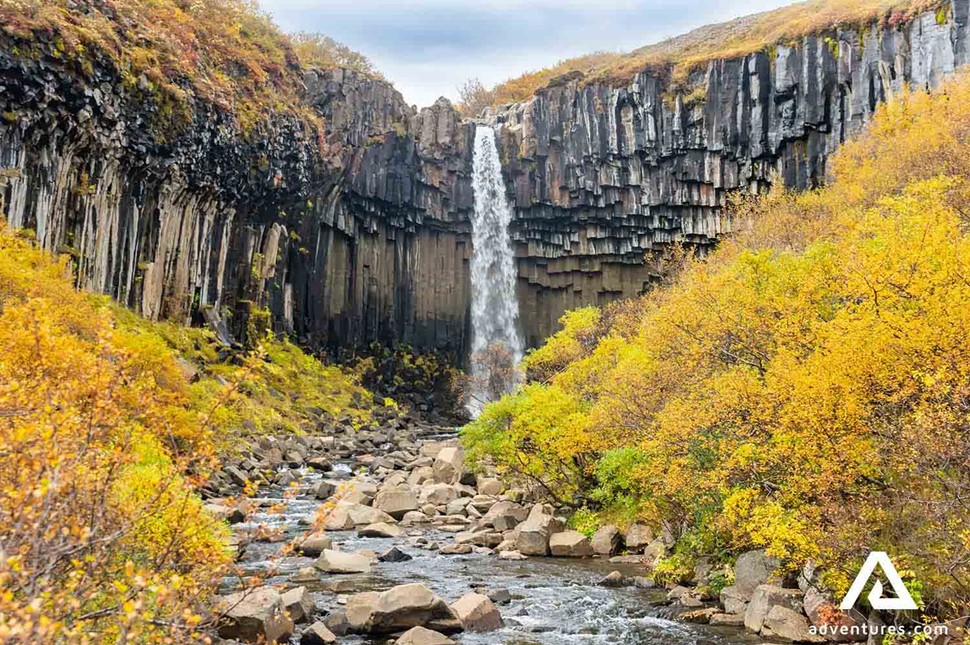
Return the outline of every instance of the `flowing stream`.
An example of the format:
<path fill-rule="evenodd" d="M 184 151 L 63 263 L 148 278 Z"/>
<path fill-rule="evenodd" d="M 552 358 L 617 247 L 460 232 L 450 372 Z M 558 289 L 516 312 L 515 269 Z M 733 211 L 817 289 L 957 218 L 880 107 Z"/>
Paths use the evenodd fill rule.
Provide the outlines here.
<path fill-rule="evenodd" d="M 512 209 L 508 201 L 494 131 L 486 126 L 479 125 L 476 130 L 473 163 L 474 212 L 472 223 L 473 252 L 471 261 L 472 319 L 471 380 L 466 406 L 472 416 L 477 416 L 484 404 L 512 390 L 518 381 L 517 367 L 524 354 L 524 342 L 518 327 L 519 312 L 516 291 L 516 265 L 508 228 L 512 219 Z"/>
<path fill-rule="evenodd" d="M 407 536 L 400 538 L 359 538 L 354 531 L 328 532 L 341 551 L 358 552 L 367 550 L 379 553 L 395 546 L 414 558 L 408 562 L 377 563 L 369 574 L 323 575 L 315 582 L 301 582 L 311 593 L 319 609 L 325 613 L 341 611 L 349 594 L 367 591 L 382 591 L 396 585 L 421 582 L 450 602 L 475 588 L 508 589 L 512 602 L 499 607 L 506 625 L 498 631 L 481 634 L 467 632 L 451 636 L 461 645 L 751 645 L 762 642 L 735 629 L 681 623 L 665 619 L 652 603 L 665 596 L 663 591 L 631 588 L 609 589 L 596 583 L 614 569 L 632 577 L 643 573 L 636 566 L 611 563 L 601 559 L 534 558 L 522 561 L 503 561 L 489 554 L 445 555 L 412 545 Z M 234 526 L 235 531 L 251 530 L 260 524 L 282 529 L 287 541 L 301 534 L 321 503 L 307 492 L 322 475 L 304 470 L 299 497 L 283 500 L 283 490 L 276 486 L 264 488 L 254 502 L 266 505 L 282 503 L 286 508 L 281 514 L 257 512 L 247 523 Z M 313 565 L 314 558 L 291 555 L 280 558 L 277 554 L 283 543 L 250 542 L 239 565 L 247 574 L 269 575 L 265 583 L 295 586 L 289 579 L 301 568 Z M 345 645 L 373 645 L 390 642 L 387 638 L 345 635 L 337 641 Z M 454 534 L 428 531 L 421 534 L 430 541 L 443 545 L 453 541 Z M 338 472 L 327 475 L 349 477 L 351 468 L 338 464 Z M 227 578 L 227 588 L 236 581 Z M 294 635 L 292 643 L 299 643 L 299 637 Z"/>

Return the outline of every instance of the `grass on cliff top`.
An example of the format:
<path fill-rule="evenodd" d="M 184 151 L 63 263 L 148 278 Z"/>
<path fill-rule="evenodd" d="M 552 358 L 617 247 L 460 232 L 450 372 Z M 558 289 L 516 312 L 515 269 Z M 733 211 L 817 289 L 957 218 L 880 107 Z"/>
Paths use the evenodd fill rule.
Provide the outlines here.
<path fill-rule="evenodd" d="M 740 57 L 781 44 L 792 43 L 808 35 L 818 34 L 840 27 L 864 29 L 875 22 L 892 26 L 903 24 L 924 11 L 939 10 L 938 20 L 945 20 L 948 3 L 941 0 L 811 0 L 804 2 L 718 24 L 701 27 L 686 34 L 625 53 L 601 52 L 562 61 L 551 67 L 527 73 L 498 85 L 494 90 L 494 104 L 498 105 L 526 100 L 556 77 L 569 72 L 580 71 L 586 75 L 586 82 L 627 83 L 639 72 L 652 68 L 661 69 L 672 67 L 672 77 L 683 82 L 689 72 L 715 59 Z"/>
<path fill-rule="evenodd" d="M 95 61 L 107 57 L 118 69 L 127 86 L 153 94 L 165 116 L 184 123 L 190 115 L 191 98 L 198 97 L 234 112 L 241 126 L 246 130 L 264 115 L 265 109 L 290 110 L 298 108 L 302 66 L 349 67 L 372 77 L 377 74 L 367 58 L 326 37 L 307 33 L 298 36 L 295 43 L 249 0 L 0 0 L 0 31 L 18 40 L 13 47 L 14 54 L 37 57 L 46 52 L 75 64 L 79 74 L 90 74 Z"/>

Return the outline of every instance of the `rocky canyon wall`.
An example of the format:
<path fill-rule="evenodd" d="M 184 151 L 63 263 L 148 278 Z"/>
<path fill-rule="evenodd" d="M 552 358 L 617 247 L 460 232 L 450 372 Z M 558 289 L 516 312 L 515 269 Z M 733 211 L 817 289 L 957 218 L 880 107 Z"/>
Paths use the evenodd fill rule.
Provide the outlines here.
<path fill-rule="evenodd" d="M 970 0 L 956 0 L 905 24 L 834 30 L 740 58 L 718 60 L 691 74 L 686 86 L 675 92 L 661 74 L 643 72 L 622 88 L 587 83 L 577 71 L 554 80 L 528 102 L 500 108 L 491 118 L 500 124 L 506 169 L 517 212 L 514 234 L 520 257 L 521 298 L 530 345 L 552 332 L 562 309 L 637 294 L 659 277 L 657 261 L 672 242 L 682 242 L 704 252 L 733 227 L 724 205 L 732 190 L 760 191 L 779 178 L 792 188 L 808 188 L 825 180 L 827 160 L 842 142 L 865 127 L 878 105 L 908 87 L 932 90 L 968 58 Z"/>
<path fill-rule="evenodd" d="M 380 342 L 464 352 L 468 337 L 472 122 L 463 122 L 446 100 L 416 111 L 388 83 L 344 71 L 309 71 L 304 77 L 306 107 L 323 118 L 319 131 L 290 113 L 272 116 L 268 124 L 244 133 L 215 105 L 194 104 L 189 124 L 177 132 L 158 134 L 165 107 L 148 100 L 142 83 L 124 83 L 109 63 L 80 73 L 40 43 L 25 57 L 13 41 L 0 41 L 0 214 L 45 247 L 72 256 L 80 286 L 107 294 L 151 317 L 193 322 L 218 314 L 238 337 L 264 321 L 312 346 L 332 350 Z M 941 12 L 930 12 L 910 23 L 831 31 L 744 57 L 716 61 L 694 73 L 678 91 L 663 73 L 643 73 L 621 87 L 588 83 L 577 74 L 559 78 L 526 102 L 500 108 L 487 118 L 498 128 L 505 175 L 516 211 L 512 231 L 517 253 L 521 317 L 529 345 L 552 333 L 563 310 L 641 293 L 660 277 L 663 253 L 675 241 L 705 251 L 733 227 L 724 205 L 731 190 L 761 191 L 779 176 L 791 187 L 809 187 L 825 179 L 827 159 L 842 141 L 864 127 L 878 105 L 907 86 L 933 89 L 967 59 L 969 0 L 954 0 Z"/>
<path fill-rule="evenodd" d="M 305 74 L 305 102 L 323 118 L 324 131 L 315 131 L 294 115 L 280 114 L 253 132 L 243 133 L 221 110 L 201 103 L 194 105 L 190 125 L 169 138 L 155 126 L 159 108 L 133 87 L 123 84 L 111 66 L 96 66 L 83 77 L 56 55 L 34 48 L 31 57 L 13 56 L 17 44 L 8 42 L 0 50 L 0 214 L 43 246 L 72 257 L 80 287 L 107 294 L 149 317 L 199 322 L 215 313 L 238 338 L 270 317 L 276 329 L 290 331 L 308 345 L 330 349 L 396 342 L 460 352 L 465 344 L 468 299 L 469 211 L 472 205 L 466 128 L 446 102 L 415 112 L 388 83 L 341 70 Z"/>

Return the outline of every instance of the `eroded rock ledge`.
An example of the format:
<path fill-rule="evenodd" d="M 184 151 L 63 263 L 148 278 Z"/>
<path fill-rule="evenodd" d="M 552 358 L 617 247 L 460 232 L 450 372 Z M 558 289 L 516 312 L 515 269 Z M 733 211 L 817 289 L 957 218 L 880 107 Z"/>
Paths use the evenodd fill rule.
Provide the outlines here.
<path fill-rule="evenodd" d="M 125 85 L 107 62 L 82 75 L 54 54 L 15 55 L 17 42 L 0 42 L 0 210 L 13 226 L 34 230 L 41 245 L 74 256 L 80 286 L 107 294 L 153 318 L 200 322 L 205 311 L 223 312 L 237 336 L 252 328 L 253 312 L 268 310 L 275 329 L 290 331 L 311 347 L 334 349 L 379 341 L 461 352 L 467 345 L 469 218 L 473 201 L 470 173 L 474 123 L 462 122 L 447 100 L 416 111 L 387 83 L 340 70 L 305 74 L 305 103 L 324 117 L 324 132 L 315 132 L 296 116 L 274 115 L 270 125 L 245 135 L 214 105 L 196 104 L 186 130 L 160 139 L 151 132 L 159 114 L 138 88 Z M 659 277 L 658 256 L 675 240 L 706 251 L 733 225 L 722 209 L 730 190 L 762 190 L 778 175 L 790 186 L 808 187 L 824 179 L 828 155 L 869 120 L 878 104 L 909 85 L 931 89 L 967 59 L 969 0 L 954 0 L 947 11 L 927 13 L 909 24 L 835 31 L 745 57 L 716 61 L 690 78 L 689 89 L 671 93 L 667 80 L 644 72 L 624 88 L 584 84 L 580 78 L 562 78 L 525 103 L 504 107 L 494 115 L 516 212 L 513 234 L 517 245 L 523 325 L 530 345 L 552 332 L 563 310 L 640 293 Z"/>

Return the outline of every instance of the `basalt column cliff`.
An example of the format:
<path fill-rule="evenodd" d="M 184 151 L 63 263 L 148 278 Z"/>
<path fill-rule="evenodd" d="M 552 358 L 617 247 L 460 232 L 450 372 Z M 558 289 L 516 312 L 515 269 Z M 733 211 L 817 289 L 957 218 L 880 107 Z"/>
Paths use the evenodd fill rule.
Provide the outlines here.
<path fill-rule="evenodd" d="M 319 130 L 289 112 L 243 132 L 217 105 L 196 100 L 186 127 L 167 136 L 155 127 L 165 108 L 146 100 L 147 83 L 125 81 L 110 63 L 97 60 L 81 72 L 58 53 L 55 42 L 38 37 L 27 43 L 9 36 L 0 41 L 0 211 L 13 226 L 33 232 L 40 244 L 73 257 L 80 285 L 107 294 L 153 318 L 224 320 L 237 337 L 268 323 L 314 347 L 334 349 L 380 341 L 463 352 L 468 348 L 469 274 L 474 123 L 462 121 L 447 100 L 417 111 L 387 83 L 348 71 L 303 71 L 303 107 L 321 118 Z M 497 128 L 504 173 L 515 210 L 511 229 L 517 256 L 522 325 L 529 345 L 552 333 L 563 310 L 640 293 L 660 276 L 662 251 L 677 240 L 705 250 L 732 227 L 723 210 L 729 190 L 763 190 L 777 173 L 789 186 L 808 187 L 824 179 L 828 155 L 869 120 L 877 105 L 907 84 L 930 89 L 967 60 L 969 0 L 954 0 L 915 19 L 821 33 L 743 57 L 717 60 L 696 70 L 677 91 L 663 72 L 643 72 L 622 86 L 588 82 L 577 73 L 559 78 L 525 102 L 503 107 L 487 116 Z"/>

